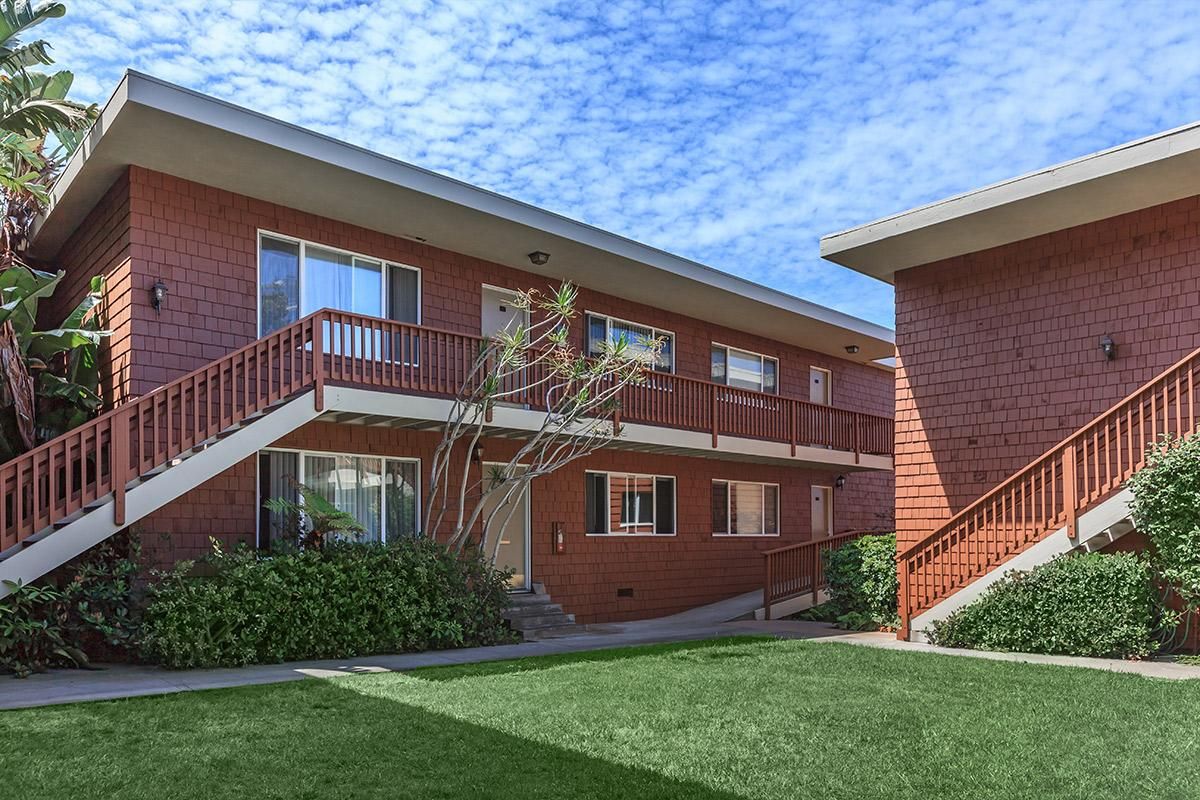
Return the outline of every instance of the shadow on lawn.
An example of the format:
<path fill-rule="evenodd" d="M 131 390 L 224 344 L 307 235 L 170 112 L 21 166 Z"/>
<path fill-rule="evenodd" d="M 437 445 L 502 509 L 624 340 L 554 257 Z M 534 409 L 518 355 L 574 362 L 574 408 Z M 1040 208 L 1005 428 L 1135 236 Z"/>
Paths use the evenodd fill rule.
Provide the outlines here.
<path fill-rule="evenodd" d="M 447 666 L 425 667 L 406 672 L 408 676 L 433 681 L 444 681 L 485 676 L 538 671 L 566 665 L 605 662 L 666 655 L 685 655 L 696 660 L 717 660 L 749 658 L 752 654 L 731 650 L 739 646 L 779 641 L 776 637 L 747 635 L 652 645 L 641 645 L 539 656 L 531 656 L 515 659 Z"/>

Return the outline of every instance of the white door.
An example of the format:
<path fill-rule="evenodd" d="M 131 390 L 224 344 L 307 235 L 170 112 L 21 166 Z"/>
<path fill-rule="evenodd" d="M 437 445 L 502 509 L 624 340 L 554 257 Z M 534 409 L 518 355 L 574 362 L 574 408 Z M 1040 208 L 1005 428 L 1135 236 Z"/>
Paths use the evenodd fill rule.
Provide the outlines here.
<path fill-rule="evenodd" d="M 507 328 L 510 332 L 515 330 L 518 324 L 526 324 L 527 318 L 525 310 L 517 308 L 512 304 L 516 293 L 510 291 L 484 286 L 482 292 L 481 336 L 489 337 Z"/>
<path fill-rule="evenodd" d="M 509 584 L 511 589 L 520 590 L 529 588 L 530 556 L 530 503 L 529 490 L 516 504 L 503 508 L 497 513 L 486 543 L 486 552 L 491 553 L 496 544 L 496 537 L 499 536 L 499 548 L 496 552 L 496 566 L 501 569 L 510 569 L 513 574 Z M 503 499 L 504 491 L 498 490 L 485 498 L 483 517 L 485 521 Z M 502 468 L 504 464 L 485 462 L 483 480 L 487 481 L 491 470 Z"/>
<path fill-rule="evenodd" d="M 831 402 L 831 373 L 827 370 L 810 366 L 810 402 L 822 405 L 829 405 Z"/>
<path fill-rule="evenodd" d="M 833 530 L 833 524 L 832 491 L 830 487 L 818 486 L 812 486 L 811 512 L 812 518 L 812 538 L 816 539 L 825 538 L 831 535 Z"/>

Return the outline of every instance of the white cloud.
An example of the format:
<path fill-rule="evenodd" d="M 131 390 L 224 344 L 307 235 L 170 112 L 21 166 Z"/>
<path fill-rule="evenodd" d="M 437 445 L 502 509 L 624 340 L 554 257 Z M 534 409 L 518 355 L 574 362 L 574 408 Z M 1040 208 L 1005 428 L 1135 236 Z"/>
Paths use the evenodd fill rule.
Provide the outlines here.
<path fill-rule="evenodd" d="M 288 3 L 281 0 L 68 0 L 69 16 L 38 31 L 52 40 L 59 62 L 77 72 L 77 93 L 100 102 L 130 66 L 569 215 L 798 295 L 882 322 L 891 323 L 890 288 L 817 259 L 818 236 L 995 180 L 1200 118 L 1200 60 L 1194 55 L 1200 20 L 1167 0 L 938 3 L 681 2 L 646 4 L 637 0 L 452 2 Z"/>

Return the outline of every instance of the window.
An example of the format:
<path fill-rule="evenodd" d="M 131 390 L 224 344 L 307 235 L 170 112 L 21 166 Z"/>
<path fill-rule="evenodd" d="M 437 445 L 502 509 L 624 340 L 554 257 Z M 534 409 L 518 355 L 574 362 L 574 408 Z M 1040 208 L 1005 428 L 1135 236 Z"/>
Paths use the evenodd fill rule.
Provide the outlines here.
<path fill-rule="evenodd" d="M 633 350 L 646 351 L 655 339 L 662 339 L 662 347 L 655 360 L 654 371 L 669 373 L 674 371 L 673 351 L 674 334 L 666 331 L 632 323 L 607 316 L 589 313 L 585 315 L 587 330 L 587 348 L 589 356 L 599 356 L 603 343 L 608 342 L 614 344 L 623 339 L 627 347 Z"/>
<path fill-rule="evenodd" d="M 779 535 L 779 485 L 751 482 L 719 481 L 712 482 L 712 526 L 714 535 Z"/>
<path fill-rule="evenodd" d="M 590 534 L 625 534 L 630 535 L 675 534 L 675 481 L 674 477 L 620 473 L 586 472 L 585 477 L 585 502 L 586 532 Z"/>
<path fill-rule="evenodd" d="M 277 496 L 298 501 L 296 482 L 306 485 L 343 511 L 352 514 L 365 529 L 360 541 L 381 541 L 416 535 L 419 529 L 419 461 L 338 454 L 267 450 L 259 454 L 260 517 L 259 540 L 263 545 L 294 533 L 285 528 L 287 521 L 260 507 L 267 500 Z"/>
<path fill-rule="evenodd" d="M 778 391 L 778 364 L 777 359 L 759 354 L 713 343 L 711 354 L 711 375 L 713 382 L 774 394 Z"/>
<path fill-rule="evenodd" d="M 419 325 L 420 272 L 414 268 L 385 262 L 301 241 L 264 233 L 260 235 L 259 279 L 260 285 L 260 334 L 264 335 L 298 320 L 302 316 L 325 307 L 376 317 L 386 316 L 397 321 Z"/>

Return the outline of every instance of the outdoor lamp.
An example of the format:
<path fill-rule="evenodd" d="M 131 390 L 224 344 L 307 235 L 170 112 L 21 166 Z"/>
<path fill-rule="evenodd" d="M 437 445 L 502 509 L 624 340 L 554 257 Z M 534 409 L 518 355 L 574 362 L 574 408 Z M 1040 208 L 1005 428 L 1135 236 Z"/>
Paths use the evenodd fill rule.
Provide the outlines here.
<path fill-rule="evenodd" d="M 161 307 L 168 292 L 168 286 L 159 279 L 153 286 L 151 290 L 151 300 L 152 306 L 157 313 L 161 313 Z"/>
<path fill-rule="evenodd" d="M 845 485 L 847 480 L 845 475 L 839 475 L 835 480 L 835 488 L 841 490 Z"/>
<path fill-rule="evenodd" d="M 1100 341 L 1100 348 L 1104 354 L 1107 360 L 1114 360 L 1116 356 L 1116 345 L 1111 336 L 1106 334 Z"/>
<path fill-rule="evenodd" d="M 846 345 L 845 349 L 847 353 L 852 355 L 858 353 L 860 349 L 858 345 L 854 344 Z"/>
<path fill-rule="evenodd" d="M 551 255 L 543 251 L 534 251 L 528 254 L 528 258 L 533 265 L 541 266 L 547 264 Z"/>

